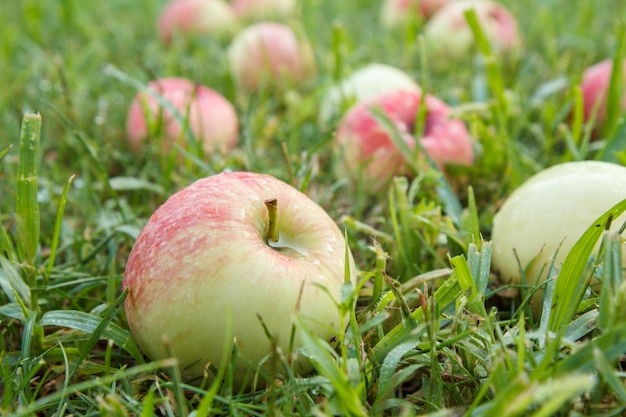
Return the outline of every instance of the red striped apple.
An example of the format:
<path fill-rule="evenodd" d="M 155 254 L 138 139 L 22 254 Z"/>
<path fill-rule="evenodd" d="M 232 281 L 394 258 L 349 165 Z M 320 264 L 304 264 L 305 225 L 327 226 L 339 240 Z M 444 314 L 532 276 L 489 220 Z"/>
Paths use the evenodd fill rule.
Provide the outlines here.
<path fill-rule="evenodd" d="M 587 123 L 591 121 L 593 116 L 595 137 L 606 123 L 607 101 L 608 93 L 613 65 L 613 61 L 607 59 L 591 66 L 584 71 L 582 78 L 581 87 L 583 98 L 584 119 Z M 620 104 L 620 109 L 626 113 L 626 60 L 623 60 L 622 76 L 622 90 L 620 94 L 621 99 Z"/>
<path fill-rule="evenodd" d="M 341 121 L 335 139 L 341 160 L 340 172 L 362 181 L 370 190 L 375 191 L 386 185 L 394 176 L 406 174 L 405 162 L 401 152 L 395 145 L 388 132 L 378 121 L 372 113 L 373 109 L 379 109 L 393 122 L 409 148 L 415 149 L 414 130 L 422 96 L 420 91 L 398 90 L 355 104 Z M 419 140 L 426 153 L 441 167 L 447 164 L 464 165 L 473 165 L 474 158 L 472 138 L 462 120 L 451 118 L 451 108 L 437 97 L 428 94 L 424 100 L 426 108 L 423 135 Z"/>
<path fill-rule="evenodd" d="M 202 143 L 203 150 L 206 154 L 217 153 L 223 154 L 231 150 L 236 146 L 238 138 L 238 117 L 232 104 L 224 97 L 212 89 L 183 78 L 163 78 L 149 83 L 149 87 L 161 96 L 188 121 L 189 127 L 195 138 Z M 148 138 L 152 138 L 155 133 L 160 133 L 163 148 L 166 152 L 171 149 L 173 143 L 178 143 L 184 147 L 186 139 L 178 119 L 152 95 L 145 92 L 139 92 L 134 99 L 128 111 L 127 120 L 127 134 L 132 151 L 140 151 Z M 160 126 L 161 132 L 154 132 L 154 126 Z"/>
<path fill-rule="evenodd" d="M 233 77 L 239 86 L 246 91 L 256 91 L 263 88 L 288 87 L 307 80 L 315 74 L 316 70 L 313 53 L 310 45 L 307 40 L 295 33 L 289 26 L 274 22 L 260 22 L 247 27 L 234 38 L 228 50 L 228 56 Z"/>
<path fill-rule="evenodd" d="M 152 216 L 140 234 L 129 256 L 123 280 L 123 288 L 130 290 L 124 304 L 130 330 L 146 354 L 153 359 L 175 356 L 179 360 L 183 376 L 191 381 L 201 377 L 208 362 L 219 368 L 229 364 L 220 362 L 225 345 L 230 346 L 228 322 L 239 350 L 236 377 L 238 383 L 245 383 L 246 371 L 255 371 L 258 364 L 271 353 L 271 345 L 259 320 L 259 316 L 284 353 L 288 353 L 295 316 L 301 317 L 308 330 L 327 341 L 343 330 L 344 321 L 337 306 L 345 277 L 346 244 L 342 232 L 325 211 L 307 196 L 291 186 L 268 175 L 244 172 L 227 172 L 201 179 L 171 196 Z M 293 368 L 300 375 L 308 373 L 312 367 L 299 351 L 301 343 L 297 335 L 293 347 Z M 357 273 L 351 256 L 348 252 L 350 276 L 355 279 Z M 260 371 L 269 371 L 266 365 Z"/>
<path fill-rule="evenodd" d="M 429 50 L 435 57 L 450 60 L 460 60 L 467 57 L 469 53 L 476 50 L 474 36 L 464 14 L 466 10 L 473 9 L 482 28 L 495 53 L 505 53 L 516 49 L 521 45 L 520 36 L 516 20 L 509 10 L 499 3 L 488 0 L 459 0 L 450 3 L 437 11 L 426 24 L 424 28 L 424 39 Z"/>
<path fill-rule="evenodd" d="M 409 75 L 401 70 L 391 66 L 379 63 L 373 63 L 357 70 L 339 84 L 332 87 L 325 93 L 322 99 L 319 112 L 319 124 L 325 128 L 334 116 L 340 115 L 342 104 L 354 103 L 373 98 L 384 93 L 402 89 L 419 91 L 420 88 L 414 79 Z"/>
<path fill-rule="evenodd" d="M 163 7 L 157 23 L 159 33 L 164 43 L 169 44 L 177 34 L 184 38 L 198 36 L 210 36 L 221 38 L 231 35 L 236 31 L 238 25 L 236 16 L 230 5 L 222 0 L 171 0 Z"/>

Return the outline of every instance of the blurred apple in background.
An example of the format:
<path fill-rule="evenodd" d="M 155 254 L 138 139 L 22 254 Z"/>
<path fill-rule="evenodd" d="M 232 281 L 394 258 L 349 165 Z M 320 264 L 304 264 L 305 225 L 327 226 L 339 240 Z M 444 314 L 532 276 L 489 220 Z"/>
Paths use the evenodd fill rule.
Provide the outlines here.
<path fill-rule="evenodd" d="M 360 181 L 371 191 L 376 191 L 388 184 L 394 176 L 406 174 L 405 162 L 401 152 L 395 145 L 388 132 L 376 119 L 371 110 L 379 108 L 395 125 L 408 147 L 414 150 L 415 144 L 414 130 L 422 97 L 421 91 L 399 90 L 381 95 L 373 99 L 361 102 L 352 107 L 340 123 L 335 140 L 341 161 L 340 172 Z M 426 108 L 425 121 L 423 128 L 423 135 L 419 140 L 426 153 L 442 168 L 447 164 L 462 165 L 472 165 L 474 161 L 473 141 L 463 121 L 450 118 L 451 108 L 441 100 L 431 95 L 427 95 L 424 100 Z"/>
<path fill-rule="evenodd" d="M 280 349 L 286 354 L 290 353 L 290 340 L 295 317 L 299 316 L 309 331 L 327 341 L 344 329 L 345 324 L 337 306 L 345 277 L 345 263 L 348 258 L 351 279 L 356 279 L 357 272 L 341 231 L 325 211 L 311 199 L 293 187 L 268 175 L 244 172 L 232 172 L 218 174 L 199 180 L 170 197 L 152 216 L 140 234 L 129 256 L 123 280 L 123 288 L 130 290 L 124 304 L 127 318 L 132 333 L 145 353 L 154 360 L 172 356 L 178 358 L 183 376 L 195 383 L 201 382 L 207 363 L 217 367 L 229 367 L 231 363 L 221 363 L 224 348 L 236 342 L 239 354 L 235 373 L 236 385 L 244 384 L 247 372 L 256 372 L 258 363 L 272 353 L 271 345 L 258 317 L 262 319 Z M 311 372 L 311 364 L 299 351 L 301 343 L 297 332 L 293 345 L 293 369 L 299 376 Z M 266 361 L 261 370 L 268 373 L 271 361 Z M 273 202 L 276 208 L 274 218 L 270 213 Z"/>
<path fill-rule="evenodd" d="M 233 0 L 231 4 L 234 11 L 238 18 L 244 21 L 262 20 L 269 19 L 277 19 L 286 18 L 295 14 L 297 5 L 297 0 Z"/>
<path fill-rule="evenodd" d="M 195 139 L 201 143 L 204 154 L 219 153 L 223 154 L 233 149 L 237 145 L 239 124 L 235 109 L 229 101 L 218 93 L 207 87 L 183 78 L 163 78 L 149 83 L 149 87 L 162 97 L 176 110 L 188 125 Z M 131 149 L 139 152 L 149 138 L 162 140 L 162 148 L 166 151 L 172 149 L 173 142 L 185 147 L 187 142 L 184 132 L 178 119 L 168 108 L 161 105 L 156 97 L 146 92 L 139 92 L 133 100 L 127 114 L 127 133 Z"/>
<path fill-rule="evenodd" d="M 196 36 L 212 36 L 218 38 L 223 38 L 232 35 L 236 32 L 238 24 L 236 16 L 230 5 L 222 0 L 171 0 L 163 7 L 157 23 L 159 33 L 164 43 L 169 44 L 177 35 L 187 39 Z"/>
<path fill-rule="evenodd" d="M 455 0 L 384 0 L 381 12 L 381 22 L 384 27 L 388 29 L 395 29 L 403 26 L 412 19 L 419 20 L 427 20 L 435 13 L 444 6 Z"/>
<path fill-rule="evenodd" d="M 312 78 L 316 72 L 316 67 L 312 49 L 308 41 L 302 36 L 297 35 L 289 26 L 274 22 L 259 22 L 247 27 L 234 38 L 228 50 L 228 57 L 233 77 L 238 86 L 244 90 L 251 92 L 266 88 L 277 88 L 291 87 Z"/>
<path fill-rule="evenodd" d="M 604 125 L 607 117 L 607 106 L 608 94 L 613 66 L 613 61 L 608 59 L 591 66 L 584 71 L 581 83 L 581 88 L 583 97 L 584 121 L 587 123 L 591 122 L 594 115 L 594 137 L 597 137 Z M 622 88 L 620 92 L 620 108 L 622 112 L 626 112 L 626 60 L 624 60 L 622 71 Z"/>
<path fill-rule="evenodd" d="M 516 19 L 504 6 L 494 1 L 484 0 L 458 0 L 448 4 L 436 12 L 426 24 L 423 33 L 428 50 L 438 59 L 461 60 L 476 51 L 474 35 L 465 18 L 465 10 L 474 9 L 479 22 L 495 53 L 501 53 L 515 50 L 520 46 L 521 42 Z"/>
<path fill-rule="evenodd" d="M 416 82 L 411 76 L 397 68 L 385 64 L 377 63 L 372 63 L 356 71 L 340 83 L 330 88 L 324 95 L 321 102 L 319 113 L 319 124 L 323 127 L 327 127 L 331 120 L 341 114 L 344 106 L 372 98 L 384 93 L 396 90 L 420 91 L 420 88 Z"/>

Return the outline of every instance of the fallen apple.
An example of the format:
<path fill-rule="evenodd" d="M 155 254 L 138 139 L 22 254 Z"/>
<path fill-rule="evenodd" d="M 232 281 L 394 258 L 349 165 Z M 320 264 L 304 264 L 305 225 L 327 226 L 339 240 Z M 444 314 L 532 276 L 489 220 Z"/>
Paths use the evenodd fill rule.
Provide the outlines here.
<path fill-rule="evenodd" d="M 238 85 L 245 91 L 256 91 L 263 88 L 288 87 L 307 80 L 315 74 L 316 70 L 313 53 L 310 45 L 304 37 L 298 35 L 287 25 L 274 22 L 259 22 L 247 27 L 234 38 L 228 50 L 228 56 L 233 77 Z"/>
<path fill-rule="evenodd" d="M 238 24 L 236 16 L 230 5 L 222 0 L 171 0 L 163 6 L 157 23 L 158 31 L 163 42 L 168 44 L 178 35 L 184 38 L 190 38 L 196 36 L 212 36 L 218 38 L 224 38 L 234 34 L 237 29 Z"/>
<path fill-rule="evenodd" d="M 354 72 L 350 76 L 328 90 L 322 98 L 318 118 L 320 126 L 326 127 L 333 118 L 341 114 L 342 105 L 351 104 L 372 98 L 384 93 L 396 90 L 411 90 L 420 91 L 420 87 L 411 76 L 399 69 L 385 64 L 377 63 L 372 63 Z"/>
<path fill-rule="evenodd" d="M 201 179 L 171 196 L 152 216 L 140 234 L 130 254 L 123 279 L 123 288 L 130 290 L 124 304 L 130 330 L 142 349 L 152 360 L 172 356 L 178 358 L 183 376 L 190 380 L 201 379 L 206 365 L 226 368 L 229 364 L 220 362 L 225 347 L 236 341 L 239 353 L 235 378 L 243 385 L 248 372 L 256 372 L 258 364 L 272 352 L 271 344 L 260 322 L 260 318 L 283 352 L 290 352 L 290 339 L 295 316 L 299 315 L 313 334 L 328 341 L 342 330 L 343 320 L 337 306 L 345 276 L 346 244 L 342 232 L 325 211 L 307 196 L 291 186 L 268 175 L 244 172 L 227 172 Z M 302 376 L 313 368 L 300 352 L 301 342 L 297 335 L 293 344 L 293 370 Z M 357 277 L 354 262 L 349 254 L 351 279 Z M 259 371 L 268 372 L 267 362 Z M 226 340 L 231 329 L 234 340 Z"/>
<path fill-rule="evenodd" d="M 207 87 L 183 78 L 164 78 L 150 82 L 148 86 L 170 104 L 179 114 L 188 125 L 195 139 L 201 143 L 205 154 L 219 153 L 224 154 L 236 146 L 238 138 L 238 119 L 237 114 L 232 104 L 220 94 Z M 127 114 L 127 134 L 131 150 L 136 152 L 140 151 L 148 138 L 160 133 L 164 151 L 170 150 L 173 143 L 178 143 L 184 147 L 187 142 L 184 131 L 178 118 L 166 106 L 162 106 L 154 95 L 143 92 L 139 92 L 133 100 Z M 156 125 L 158 132 L 153 131 Z"/>
<path fill-rule="evenodd" d="M 374 109 L 379 109 L 393 122 L 409 148 L 415 149 L 414 130 L 423 93 L 413 90 L 398 90 L 355 104 L 343 118 L 336 133 L 335 140 L 340 159 L 340 173 L 361 181 L 372 191 L 377 191 L 389 183 L 394 176 L 406 174 L 405 163 L 402 153 L 395 145 L 384 125 L 380 124 L 373 113 Z M 428 95 L 423 99 L 426 107 L 423 134 L 419 140 L 426 153 L 442 168 L 447 164 L 462 165 L 472 165 L 474 160 L 473 141 L 463 121 L 449 117 L 452 109 L 446 104 L 435 96 Z"/>
<path fill-rule="evenodd" d="M 281 18 L 289 17 L 295 13 L 297 4 L 295 0 L 232 0 L 232 7 L 239 19 L 246 21 Z"/>
<path fill-rule="evenodd" d="M 508 52 L 517 49 L 521 43 L 516 19 L 502 4 L 488 0 L 460 0 L 449 3 L 437 11 L 425 25 L 423 33 L 428 51 L 437 59 L 445 59 L 450 61 L 461 60 L 467 57 L 469 53 L 476 51 L 474 35 L 465 17 L 465 12 L 470 9 L 474 9 L 479 23 L 492 47 L 493 52 L 498 53 Z"/>
<path fill-rule="evenodd" d="M 613 61 L 607 59 L 591 66 L 584 71 L 582 76 L 581 87 L 583 98 L 583 111 L 584 121 L 587 123 L 594 121 L 594 138 L 596 138 L 599 132 L 605 124 L 607 115 L 607 105 L 608 93 L 613 65 Z M 623 66 L 622 77 L 623 87 L 620 95 L 621 99 L 620 106 L 621 111 L 626 112 L 626 60 L 623 60 Z"/>
<path fill-rule="evenodd" d="M 454 0 L 385 0 L 382 6 L 380 15 L 382 26 L 390 30 L 402 27 L 408 23 L 411 18 L 418 20 L 427 20 L 441 8 Z"/>
<path fill-rule="evenodd" d="M 594 161 L 579 161 L 555 165 L 536 174 L 510 195 L 493 218 L 492 237 L 493 250 L 492 257 L 493 268 L 502 284 L 522 285 L 522 271 L 525 270 L 526 284 L 540 283 L 545 280 L 550 265 L 553 261 L 558 268 L 577 241 L 596 219 L 620 201 L 626 197 L 626 167 L 606 162 Z M 533 299 L 533 309 L 537 314 L 540 310 L 543 291 L 537 291 Z M 626 219 L 626 215 L 614 220 L 612 230 L 617 230 Z M 626 255 L 623 264 L 626 268 Z"/>

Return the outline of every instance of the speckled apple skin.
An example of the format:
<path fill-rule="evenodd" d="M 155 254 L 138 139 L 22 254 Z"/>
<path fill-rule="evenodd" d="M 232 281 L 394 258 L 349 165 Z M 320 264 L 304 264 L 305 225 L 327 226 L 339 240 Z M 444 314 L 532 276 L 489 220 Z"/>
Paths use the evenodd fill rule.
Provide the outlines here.
<path fill-rule="evenodd" d="M 501 4 L 491 0 L 458 0 L 447 4 L 436 12 L 426 24 L 424 28 L 424 36 L 427 46 L 434 58 L 455 61 L 461 60 L 467 57 L 470 52 L 475 51 L 475 42 L 473 33 L 466 20 L 464 14 L 467 9 L 474 9 L 479 22 L 487 38 L 491 43 L 493 51 L 497 53 L 508 52 L 519 48 L 521 44 L 521 38 L 515 16 Z"/>
<path fill-rule="evenodd" d="M 185 118 L 189 119 L 189 127 L 197 140 L 202 142 L 203 149 L 206 154 L 217 153 L 224 154 L 231 150 L 237 145 L 239 124 L 235 108 L 227 99 L 215 91 L 205 86 L 193 82 L 185 78 L 171 77 L 153 81 L 149 83 L 149 87 L 162 96 Z M 186 142 L 179 122 L 167 109 L 160 105 L 156 98 L 149 94 L 140 91 L 133 100 L 127 114 L 127 134 L 131 150 L 138 152 L 142 149 L 149 135 L 146 115 L 152 124 L 162 116 L 163 130 L 162 144 L 164 151 L 170 150 L 174 142 L 178 143 L 184 147 Z"/>
<path fill-rule="evenodd" d="M 565 163 L 553 166 L 534 175 L 511 194 L 494 216 L 492 232 L 493 251 L 492 258 L 493 269 L 497 272 L 501 282 L 519 284 L 521 279 L 520 267 L 526 269 L 527 279 L 532 283 L 538 276 L 542 282 L 546 277 L 547 269 L 552 260 L 558 265 L 562 263 L 576 242 L 593 222 L 613 206 L 626 197 L 626 167 L 606 162 L 594 161 L 578 161 Z M 543 292 L 537 292 L 533 300 L 533 306 L 538 314 Z M 612 222 L 612 231 L 617 230 L 626 219 L 624 215 Z M 624 251 L 624 267 L 626 267 L 626 251 Z"/>
<path fill-rule="evenodd" d="M 413 130 L 421 100 L 421 92 L 414 90 L 396 90 L 359 103 L 352 107 L 340 123 L 335 140 L 341 159 L 340 171 L 354 177 L 361 177 L 363 182 L 372 190 L 376 190 L 388 183 L 395 175 L 405 174 L 404 158 L 383 126 L 379 123 L 371 112 L 373 108 L 379 108 L 394 122 L 408 146 L 413 149 L 415 145 Z M 465 125 L 461 120 L 450 118 L 451 108 L 437 97 L 428 94 L 424 100 L 426 107 L 426 115 L 424 132 L 420 142 L 427 154 L 442 168 L 445 164 L 468 165 L 473 164 L 474 158 L 472 139 Z"/>
<path fill-rule="evenodd" d="M 200 180 L 171 196 L 152 216 L 138 238 L 130 254 L 123 279 L 123 288 L 130 290 L 124 304 L 130 330 L 145 353 L 152 359 L 173 356 L 179 359 L 183 375 L 192 380 L 202 376 L 205 365 L 209 362 L 219 367 L 228 332 L 227 323 L 232 319 L 232 332 L 239 347 L 238 370 L 250 370 L 270 353 L 270 344 L 257 317 L 261 317 L 283 351 L 287 353 L 301 286 L 303 290 L 298 312 L 309 330 L 327 341 L 342 330 L 342 321 L 335 303 L 339 298 L 344 276 L 346 243 L 341 231 L 324 210 L 301 192 L 269 175 L 243 172 L 217 174 Z M 264 200 L 277 197 L 279 242 L 285 242 L 298 250 L 287 248 L 277 250 L 267 245 L 266 238 L 269 218 Z M 312 367 L 300 354 L 294 359 L 294 370 L 302 375 L 308 373 Z M 350 268 L 353 279 L 357 272 L 350 254 Z M 301 346 L 296 336 L 295 351 Z M 242 371 L 236 378 L 245 377 Z"/>
<path fill-rule="evenodd" d="M 597 138 L 598 130 L 603 126 L 606 121 L 607 103 L 607 97 L 613 65 L 613 61 L 607 59 L 591 66 L 583 72 L 581 84 L 581 89 L 583 97 L 583 102 L 584 118 L 585 122 L 590 122 L 595 110 L 594 126 L 596 126 L 594 138 Z M 623 61 L 622 80 L 623 80 L 620 105 L 621 110 L 626 112 L 626 60 Z"/>
<path fill-rule="evenodd" d="M 285 88 L 292 87 L 313 77 L 316 72 L 316 67 L 312 49 L 307 40 L 299 36 L 286 24 L 265 21 L 252 24 L 239 33 L 233 40 L 228 49 L 228 58 L 233 77 L 240 88 L 248 92 L 256 91 L 262 88 Z"/>

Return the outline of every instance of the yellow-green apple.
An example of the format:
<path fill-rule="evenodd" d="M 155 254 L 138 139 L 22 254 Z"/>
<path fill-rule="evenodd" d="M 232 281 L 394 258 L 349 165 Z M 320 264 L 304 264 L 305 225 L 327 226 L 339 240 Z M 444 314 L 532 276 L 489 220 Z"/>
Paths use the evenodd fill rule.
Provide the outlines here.
<path fill-rule="evenodd" d="M 232 7 L 239 19 L 246 21 L 270 19 L 285 18 L 295 14 L 297 4 L 296 0 L 232 0 Z"/>
<path fill-rule="evenodd" d="M 234 34 L 238 25 L 237 18 L 230 5 L 222 0 L 169 0 L 162 9 L 157 24 L 160 36 L 164 43 L 169 44 L 177 35 L 187 39 L 196 36 L 210 36 L 218 38 L 223 38 Z"/>
<path fill-rule="evenodd" d="M 502 283 L 517 285 L 521 284 L 522 270 L 524 270 L 528 286 L 545 280 L 550 265 L 553 261 L 556 267 L 560 266 L 576 242 L 597 218 L 626 197 L 626 167 L 606 162 L 594 161 L 580 161 L 559 164 L 546 169 L 534 175 L 510 195 L 494 216 L 492 231 L 493 252 L 492 257 L 493 268 Z M 543 291 L 538 291 L 533 299 L 533 309 L 537 315 L 540 310 Z M 612 221 L 612 231 L 617 230 L 626 219 L 626 215 Z M 626 250 L 624 256 L 623 266 L 626 267 Z"/>
<path fill-rule="evenodd" d="M 423 20 L 427 20 L 441 8 L 454 0 L 384 0 L 381 11 L 381 22 L 386 29 L 395 29 L 404 26 L 410 19 Z"/>
<path fill-rule="evenodd" d="M 595 138 L 606 122 L 608 93 L 613 65 L 613 61 L 607 59 L 591 66 L 584 71 L 582 76 L 581 87 L 583 98 L 583 102 L 584 118 L 585 122 L 590 122 L 593 117 L 594 125 L 594 136 Z M 626 61 L 624 59 L 622 69 L 622 89 L 620 93 L 620 110 L 626 113 Z"/>
<path fill-rule="evenodd" d="M 289 87 L 309 79 L 316 73 L 316 68 L 312 48 L 304 36 L 297 35 L 289 26 L 275 22 L 258 22 L 247 27 L 234 38 L 228 50 L 228 57 L 233 77 L 238 85 L 245 91 L 256 91 L 262 88 Z"/>
<path fill-rule="evenodd" d="M 403 71 L 392 66 L 380 63 L 372 63 L 359 69 L 338 84 L 331 87 L 324 95 L 321 102 L 318 119 L 320 126 L 326 127 L 331 120 L 341 114 L 344 106 L 372 98 L 384 93 L 396 90 L 411 90 L 420 91 L 420 87 L 412 77 Z"/>
<path fill-rule="evenodd" d="M 356 104 L 349 110 L 340 123 L 335 138 L 336 147 L 340 157 L 339 172 L 361 181 L 373 192 L 388 184 L 394 176 L 407 174 L 403 155 L 394 143 L 387 130 L 377 119 L 373 113 L 376 108 L 392 121 L 408 147 L 414 150 L 416 143 L 414 132 L 423 93 L 415 90 L 396 90 Z M 425 115 L 423 134 L 418 140 L 430 158 L 442 168 L 447 164 L 462 165 L 472 165 L 474 160 L 473 141 L 463 121 L 451 117 L 451 108 L 439 98 L 428 94 L 424 99 Z"/>
<path fill-rule="evenodd" d="M 474 10 L 478 20 L 494 52 L 501 53 L 517 49 L 521 43 L 516 19 L 510 11 L 501 4 L 491 0 L 459 0 L 450 3 L 441 8 L 429 19 L 424 28 L 423 34 L 428 49 L 437 59 L 460 60 L 468 56 L 468 54 L 476 50 L 474 36 L 465 16 L 465 12 L 470 9 Z"/>
<path fill-rule="evenodd" d="M 299 190 L 269 175 L 245 172 L 226 172 L 201 179 L 171 196 L 151 217 L 132 248 L 123 278 L 123 288 L 130 290 L 124 304 L 130 330 L 145 353 L 152 359 L 178 357 L 183 376 L 191 381 L 202 378 L 205 366 L 228 367 L 221 360 L 225 348 L 235 341 L 238 347 L 236 379 L 238 384 L 245 384 L 248 371 L 255 372 L 258 364 L 272 353 L 272 347 L 259 318 L 285 354 L 290 353 L 290 340 L 296 316 L 301 318 L 307 329 L 320 338 L 329 340 L 344 330 L 344 320 L 337 305 L 346 276 L 345 260 L 349 259 L 350 280 L 356 278 L 357 271 L 341 231 L 327 212 Z M 297 334 L 293 343 L 293 370 L 301 376 L 313 369 L 301 352 L 301 342 Z M 259 370 L 269 372 L 268 361 Z"/>
<path fill-rule="evenodd" d="M 195 138 L 200 143 L 205 154 L 219 153 L 224 154 L 236 146 L 238 139 L 238 119 L 236 111 L 232 104 L 218 92 L 184 78 L 173 77 L 155 80 L 149 83 L 149 88 L 167 102 L 179 115 L 173 114 L 167 106 L 163 106 L 155 96 L 146 92 L 139 92 L 133 100 L 127 114 L 127 134 L 131 150 L 140 151 L 147 139 L 160 135 L 163 148 L 167 152 L 175 142 L 184 147 L 187 141 L 180 122 L 181 117 Z"/>

